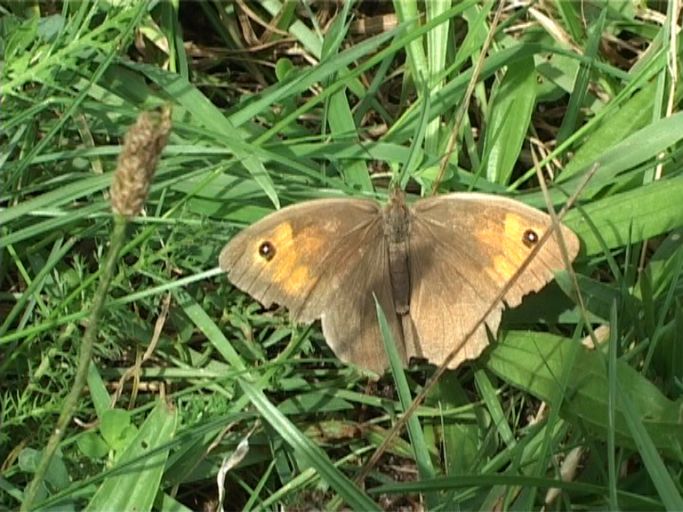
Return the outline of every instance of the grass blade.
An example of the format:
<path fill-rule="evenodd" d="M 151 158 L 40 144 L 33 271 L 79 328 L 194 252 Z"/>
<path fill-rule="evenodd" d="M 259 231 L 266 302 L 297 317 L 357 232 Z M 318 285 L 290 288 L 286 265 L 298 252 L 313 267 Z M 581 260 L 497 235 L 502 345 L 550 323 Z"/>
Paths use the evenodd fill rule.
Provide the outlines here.
<path fill-rule="evenodd" d="M 261 390 L 243 379 L 239 379 L 239 383 L 245 393 L 266 421 L 277 431 L 284 441 L 303 456 L 311 466 L 315 467 L 321 476 L 346 502 L 353 510 L 379 510 L 376 504 L 359 488 L 333 465 L 325 453 L 308 439 L 299 429 L 270 402 Z"/>

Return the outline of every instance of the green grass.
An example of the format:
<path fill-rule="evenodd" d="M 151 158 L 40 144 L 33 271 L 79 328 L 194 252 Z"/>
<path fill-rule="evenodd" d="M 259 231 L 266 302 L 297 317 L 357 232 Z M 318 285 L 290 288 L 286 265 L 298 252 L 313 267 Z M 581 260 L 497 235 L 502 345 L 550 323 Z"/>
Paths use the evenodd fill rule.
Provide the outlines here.
<path fill-rule="evenodd" d="M 683 509 L 683 349 L 683 205 L 681 88 L 669 65 L 682 43 L 671 34 L 676 2 L 547 2 L 505 9 L 487 52 L 484 47 L 498 3 L 473 0 L 419 4 L 409 0 L 371 4 L 244 2 L 263 23 L 232 2 L 132 3 L 87 1 L 54 3 L 0 1 L 0 461 L 0 508 L 19 508 L 75 376 L 78 352 L 113 228 L 108 191 L 123 135 L 141 111 L 169 103 L 173 106 L 173 130 L 152 186 L 145 214 L 131 221 L 99 328 L 86 390 L 37 496 L 44 507 L 196 509 L 217 504 L 216 474 L 247 437 L 250 449 L 225 478 L 226 508 L 395 508 L 423 503 L 430 509 L 542 509 L 550 488 L 562 491 L 546 509 Z M 435 370 L 429 366 L 397 367 L 378 382 L 338 361 L 324 343 L 318 326 L 292 326 L 283 310 L 267 311 L 233 288 L 216 268 L 219 251 L 232 235 L 279 206 L 319 197 L 348 196 L 385 198 L 390 175 L 400 175 L 414 196 L 431 191 L 449 140 L 456 129 L 456 150 L 449 159 L 438 193 L 471 189 L 511 196 L 542 209 L 546 203 L 538 184 L 532 152 L 549 182 L 551 202 L 561 207 L 594 168 L 595 172 L 564 219 L 582 240 L 574 279 L 567 274 L 505 315 L 498 341 L 476 362 L 443 375 L 362 483 L 357 476 Z M 166 300 L 170 303 L 153 352 L 111 405 L 122 376 L 139 361 L 152 340 Z M 397 23 L 374 34 L 357 32 L 357 22 L 379 14 L 395 14 Z M 563 459 L 575 448 L 583 454 L 572 476 L 562 481 Z M 482 66 L 463 117 L 459 115 L 477 62 Z M 595 350 L 580 344 L 595 328 L 602 341 Z"/>

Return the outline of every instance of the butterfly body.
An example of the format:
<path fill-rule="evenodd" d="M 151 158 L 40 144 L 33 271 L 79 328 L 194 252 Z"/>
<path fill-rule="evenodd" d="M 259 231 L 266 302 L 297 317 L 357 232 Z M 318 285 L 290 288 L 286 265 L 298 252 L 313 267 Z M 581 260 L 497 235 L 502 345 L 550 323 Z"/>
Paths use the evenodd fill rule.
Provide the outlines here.
<path fill-rule="evenodd" d="M 384 237 L 387 246 L 394 311 L 398 314 L 404 315 L 409 312 L 410 296 L 410 281 L 409 254 L 411 215 L 405 203 L 402 192 L 394 190 L 389 202 L 383 209 Z"/>
<path fill-rule="evenodd" d="M 465 344 L 464 337 L 522 265 L 531 251 L 552 224 L 548 215 L 511 199 L 476 193 L 456 193 L 418 200 L 408 207 L 401 192 L 395 192 L 385 207 L 372 200 L 354 199 L 327 199 L 308 201 L 275 212 L 236 235 L 220 253 L 220 267 L 227 271 L 231 282 L 267 307 L 275 303 L 287 306 L 294 321 L 308 323 L 320 317 L 325 339 L 339 358 L 379 373 L 386 367 L 387 361 L 376 318 L 373 295 L 377 297 L 386 315 L 403 361 L 419 356 L 439 365 L 456 346 L 462 348 L 448 366 L 454 368 L 464 361 L 478 356 L 488 343 L 485 325 L 481 325 Z M 552 233 L 505 296 L 503 301 L 511 306 L 518 305 L 527 293 L 538 290 L 551 280 L 554 272 L 564 267 L 559 240 L 564 240 L 570 260 L 578 254 L 579 242 L 573 232 L 562 226 L 559 233 Z M 500 303 L 487 315 L 486 324 L 492 333 L 496 332 L 504 305 Z"/>

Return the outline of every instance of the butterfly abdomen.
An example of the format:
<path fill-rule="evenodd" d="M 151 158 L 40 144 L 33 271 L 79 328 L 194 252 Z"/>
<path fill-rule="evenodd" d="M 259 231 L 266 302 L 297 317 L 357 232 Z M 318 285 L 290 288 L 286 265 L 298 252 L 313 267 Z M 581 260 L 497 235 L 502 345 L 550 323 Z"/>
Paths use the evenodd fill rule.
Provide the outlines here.
<path fill-rule="evenodd" d="M 403 192 L 398 191 L 393 194 L 389 202 L 383 211 L 384 235 L 387 245 L 389 260 L 390 277 L 394 300 L 394 306 L 396 313 L 403 315 L 409 313 L 411 292 L 410 285 L 409 249 L 410 213 L 405 203 Z"/>

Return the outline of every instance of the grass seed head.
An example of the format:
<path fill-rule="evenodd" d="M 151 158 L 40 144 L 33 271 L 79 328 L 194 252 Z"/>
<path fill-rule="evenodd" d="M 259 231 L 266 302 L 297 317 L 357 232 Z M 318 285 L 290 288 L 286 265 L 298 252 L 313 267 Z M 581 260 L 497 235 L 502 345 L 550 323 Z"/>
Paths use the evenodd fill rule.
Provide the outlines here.
<path fill-rule="evenodd" d="M 117 167 L 111 189 L 111 196 L 112 208 L 114 212 L 129 218 L 138 215 L 141 211 L 148 194 L 159 157 L 166 144 L 171 127 L 171 107 L 165 106 L 159 111 L 144 112 L 138 118 L 135 124 L 131 126 L 125 136 L 123 148 L 119 156 Z"/>

